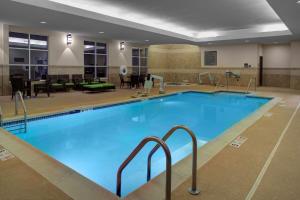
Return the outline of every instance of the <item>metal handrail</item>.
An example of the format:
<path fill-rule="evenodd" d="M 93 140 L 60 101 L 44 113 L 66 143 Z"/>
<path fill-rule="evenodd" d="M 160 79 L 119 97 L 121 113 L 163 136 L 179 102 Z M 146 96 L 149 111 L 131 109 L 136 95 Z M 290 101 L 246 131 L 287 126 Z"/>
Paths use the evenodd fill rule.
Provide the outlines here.
<path fill-rule="evenodd" d="M 26 133 L 27 131 L 27 109 L 22 95 L 23 94 L 19 91 L 16 92 L 15 103 L 15 114 L 18 115 L 18 99 L 20 99 L 24 113 L 24 128 Z"/>
<path fill-rule="evenodd" d="M 191 188 L 189 188 L 188 192 L 193 195 L 197 195 L 201 192 L 197 189 L 197 140 L 195 134 L 188 128 L 182 125 L 177 125 L 167 132 L 165 136 L 161 139 L 164 141 L 166 141 L 176 130 L 180 129 L 184 130 L 189 134 L 192 139 L 193 146 L 193 150 L 192 171 L 192 184 Z M 147 175 L 147 180 L 148 182 L 151 178 L 151 159 L 154 153 L 159 149 L 159 145 L 156 145 L 149 154 L 148 156 Z"/>
<path fill-rule="evenodd" d="M 121 189 L 122 173 L 124 169 L 132 160 L 147 143 L 153 141 L 151 142 L 156 142 L 158 146 L 162 147 L 164 151 L 166 158 L 166 179 L 165 196 L 165 200 L 171 200 L 171 164 L 172 166 L 171 158 L 171 154 L 169 149 L 165 142 L 161 139 L 157 137 L 153 136 L 151 136 L 143 139 L 139 144 L 132 152 L 128 157 L 121 165 L 118 170 L 117 175 L 117 186 L 116 193 L 120 198 L 121 196 Z"/>
<path fill-rule="evenodd" d="M 254 87 L 256 92 L 256 88 L 257 82 L 256 81 L 256 77 L 251 77 L 249 81 L 248 86 L 246 92 L 247 93 L 248 93 L 253 81 L 253 78 L 255 82 Z"/>

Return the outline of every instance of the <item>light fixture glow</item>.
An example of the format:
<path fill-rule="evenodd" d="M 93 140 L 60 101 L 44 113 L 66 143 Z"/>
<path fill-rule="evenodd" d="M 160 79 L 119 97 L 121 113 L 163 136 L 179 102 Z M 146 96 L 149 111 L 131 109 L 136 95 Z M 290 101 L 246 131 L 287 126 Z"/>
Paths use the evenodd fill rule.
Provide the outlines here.
<path fill-rule="evenodd" d="M 272 32 L 281 31 L 285 31 L 289 30 L 287 26 L 283 23 L 276 23 L 274 24 L 269 24 L 262 26 L 262 28 L 261 32 Z"/>
<path fill-rule="evenodd" d="M 48 22 L 43 21 L 39 22 L 42 24 L 46 24 Z"/>
<path fill-rule="evenodd" d="M 201 39 L 202 38 L 207 38 L 218 37 L 219 35 L 217 32 L 213 31 L 206 31 L 204 32 L 199 32 L 194 34 L 194 37 Z"/>
<path fill-rule="evenodd" d="M 197 39 L 204 38 L 216 37 L 219 35 L 215 32 L 211 31 L 206 32 L 202 32 L 197 30 L 192 30 L 188 28 L 182 27 L 182 25 L 174 24 L 176 23 L 169 22 L 163 19 L 151 16 L 145 15 L 144 13 L 134 12 L 130 10 L 123 7 L 118 7 L 114 5 L 108 3 L 104 1 L 89 1 L 88 3 L 84 0 L 47 0 L 49 1 L 81 9 L 108 16 L 136 23 L 166 31 L 171 32 L 182 35 Z M 99 6 L 99 2 L 101 2 L 101 6 Z"/>
<path fill-rule="evenodd" d="M 175 20 L 170 21 L 169 18 L 162 18 L 157 15 L 152 15 L 149 13 L 144 12 L 119 4 L 111 3 L 111 1 L 105 0 L 41 0 L 37 1 L 17 0 L 11 0 L 14 1 L 31 5 L 36 5 L 43 8 L 54 9 L 50 6 L 57 4 L 57 11 L 63 10 L 67 13 L 72 14 L 79 8 L 82 12 L 78 14 L 79 16 L 86 17 L 97 20 L 133 28 L 152 32 L 173 37 L 179 38 L 196 42 L 204 42 L 234 39 L 246 39 L 250 37 L 292 35 L 287 26 L 281 21 L 279 17 L 265 1 L 257 0 L 256 1 L 261 3 L 266 12 L 270 13 L 270 17 L 276 18 L 278 23 L 272 24 L 258 24 L 248 28 L 234 29 L 226 30 L 221 27 L 218 29 L 207 29 L 195 26 L 191 28 L 191 26 L 185 26 L 179 23 Z M 296 4 L 300 4 L 300 0 L 295 0 Z M 98 32 L 99 34 L 103 34 L 102 32 Z M 51 4 L 47 3 L 51 2 Z"/>
<path fill-rule="evenodd" d="M 67 44 L 68 46 L 72 44 L 73 40 L 72 35 L 73 34 L 69 33 L 67 35 Z"/>
<path fill-rule="evenodd" d="M 145 42 L 149 42 L 151 40 L 146 39 L 148 40 L 145 40 Z"/>
<path fill-rule="evenodd" d="M 300 4 L 300 0 L 295 3 Z"/>
<path fill-rule="evenodd" d="M 105 33 L 101 31 L 100 33 L 99 31 L 99 34 L 103 34 Z"/>

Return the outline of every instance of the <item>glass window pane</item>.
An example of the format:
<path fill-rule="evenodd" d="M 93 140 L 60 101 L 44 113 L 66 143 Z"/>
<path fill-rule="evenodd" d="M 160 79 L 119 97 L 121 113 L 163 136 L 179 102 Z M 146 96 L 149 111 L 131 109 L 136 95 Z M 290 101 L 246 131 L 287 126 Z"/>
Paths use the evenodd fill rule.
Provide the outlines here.
<path fill-rule="evenodd" d="M 28 48 L 29 46 L 29 35 L 27 34 L 22 33 L 10 32 L 9 35 L 9 47 L 18 48 Z"/>
<path fill-rule="evenodd" d="M 97 50 L 97 54 L 107 54 L 107 47 L 105 43 L 97 43 L 96 50 Z"/>
<path fill-rule="evenodd" d="M 107 56 L 105 55 L 97 55 L 97 64 L 95 65 L 100 66 L 107 66 Z"/>
<path fill-rule="evenodd" d="M 147 66 L 147 58 L 140 58 L 140 65 L 143 66 Z"/>
<path fill-rule="evenodd" d="M 29 51 L 26 49 L 10 49 L 9 52 L 9 64 L 29 64 Z"/>
<path fill-rule="evenodd" d="M 139 57 L 132 57 L 132 66 L 139 66 Z"/>
<path fill-rule="evenodd" d="M 139 49 L 137 48 L 133 48 L 132 51 L 132 56 L 139 56 Z"/>
<path fill-rule="evenodd" d="M 37 80 L 46 79 L 46 78 L 48 74 L 48 66 L 31 66 L 31 72 L 30 70 L 31 76 L 31 80 Z"/>
<path fill-rule="evenodd" d="M 84 54 L 84 65 L 87 66 L 94 66 L 95 64 L 95 55 L 93 54 Z"/>
<path fill-rule="evenodd" d="M 30 35 L 30 45 L 31 49 L 39 49 L 48 50 L 48 37 L 46 36 L 34 35 Z"/>
<path fill-rule="evenodd" d="M 31 53 L 31 64 L 38 65 L 48 65 L 48 51 L 44 51 L 32 50 Z"/>
<path fill-rule="evenodd" d="M 95 67 L 85 67 L 84 69 L 85 77 L 94 78 L 95 74 Z"/>
<path fill-rule="evenodd" d="M 139 75 L 139 67 L 132 67 L 132 74 L 135 75 Z"/>
<path fill-rule="evenodd" d="M 29 78 L 29 67 L 27 66 L 13 66 L 13 65 L 9 67 L 9 73 L 10 77 L 15 76 L 23 76 L 25 80 L 28 80 Z"/>
<path fill-rule="evenodd" d="M 98 67 L 96 68 L 97 72 L 97 77 L 100 78 L 107 77 L 107 67 Z"/>
<path fill-rule="evenodd" d="M 95 53 L 95 43 L 93 42 L 88 41 L 84 41 L 84 53 Z"/>

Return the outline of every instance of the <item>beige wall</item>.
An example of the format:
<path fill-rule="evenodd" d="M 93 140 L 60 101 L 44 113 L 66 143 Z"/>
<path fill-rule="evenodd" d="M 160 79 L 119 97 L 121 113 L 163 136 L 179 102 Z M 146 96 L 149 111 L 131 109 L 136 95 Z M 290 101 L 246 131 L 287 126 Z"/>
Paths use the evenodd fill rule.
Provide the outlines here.
<path fill-rule="evenodd" d="M 300 41 L 296 42 L 292 42 L 291 45 L 291 67 L 296 68 L 300 68 Z"/>
<path fill-rule="evenodd" d="M 178 44 L 174 45 L 153 45 L 149 47 L 149 71 L 156 74 L 163 75 L 167 81 L 176 82 L 180 82 L 187 80 L 190 82 L 199 82 L 198 74 L 204 72 L 210 72 L 220 81 L 225 85 L 224 74 L 228 70 L 241 74 L 241 78 L 238 83 L 233 81 L 229 84 L 234 84 L 247 85 L 250 78 L 257 75 L 258 51 L 258 45 L 229 45 L 202 47 L 191 45 Z M 204 66 L 203 58 L 205 50 L 213 50 L 218 51 L 218 66 Z M 255 67 L 249 69 L 245 69 L 243 68 L 245 61 Z M 207 80 L 203 82 L 209 81 Z"/>
<path fill-rule="evenodd" d="M 291 74 L 290 83 L 290 87 L 296 89 L 300 89 L 300 41 L 296 42 L 292 42 L 291 45 Z"/>
<path fill-rule="evenodd" d="M 218 55 L 217 65 L 218 67 L 227 68 L 240 68 L 244 66 L 244 62 L 249 64 L 253 67 L 257 67 L 258 65 L 259 53 L 259 45 L 255 44 L 244 44 L 242 45 L 229 45 L 209 46 L 205 46 L 201 47 L 202 66 L 206 67 L 205 66 L 204 59 L 204 52 L 207 51 L 217 51 Z"/>
<path fill-rule="evenodd" d="M 263 45 L 264 66 L 264 68 L 288 68 L 290 67 L 291 57 L 291 48 L 290 44 L 279 44 L 277 45 Z"/>

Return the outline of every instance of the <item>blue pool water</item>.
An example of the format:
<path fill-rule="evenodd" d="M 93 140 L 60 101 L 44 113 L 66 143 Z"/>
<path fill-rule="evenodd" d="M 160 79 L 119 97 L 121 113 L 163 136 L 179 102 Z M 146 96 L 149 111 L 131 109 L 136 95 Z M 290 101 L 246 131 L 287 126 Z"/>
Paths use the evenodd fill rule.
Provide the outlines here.
<path fill-rule="evenodd" d="M 186 92 L 160 98 L 113 106 L 49 118 L 30 121 L 28 124 L 28 132 L 25 134 L 15 134 L 20 138 L 59 161 L 114 193 L 116 189 L 116 177 L 117 169 L 135 147 L 144 137 L 153 135 L 161 137 L 171 128 L 175 125 L 185 125 L 195 132 L 200 146 L 215 138 L 232 126 L 259 108 L 271 99 L 248 97 L 246 95 L 234 93 L 218 93 L 212 94 L 193 92 Z M 146 182 L 146 161 L 148 153 L 155 144 L 149 143 L 125 170 L 123 174 L 122 193 L 123 196 L 136 189 Z M 167 141 L 172 153 L 173 164 L 191 153 L 191 140 L 187 134 L 176 134 Z M 164 165 L 164 155 L 160 149 L 153 158 L 153 165 L 152 172 L 154 176 L 158 175 L 165 170 Z"/>

